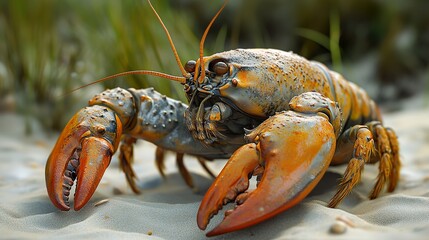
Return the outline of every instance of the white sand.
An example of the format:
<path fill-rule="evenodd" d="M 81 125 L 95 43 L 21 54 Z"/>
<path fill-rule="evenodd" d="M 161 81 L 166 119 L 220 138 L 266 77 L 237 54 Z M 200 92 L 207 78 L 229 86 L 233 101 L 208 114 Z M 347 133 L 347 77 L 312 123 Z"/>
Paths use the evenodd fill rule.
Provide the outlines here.
<path fill-rule="evenodd" d="M 113 160 L 94 196 L 86 207 L 80 211 L 61 212 L 52 205 L 46 194 L 44 179 L 44 170 L 45 162 L 57 136 L 45 137 L 37 128 L 33 137 L 24 137 L 22 119 L 12 115 L 0 115 L 0 238 L 31 239 L 71 239 L 75 238 L 104 239 L 205 239 L 205 234 L 196 226 L 196 213 L 204 192 L 212 182 L 193 158 L 185 162 L 193 175 L 200 191 L 195 193 L 185 185 L 178 173 L 172 156 L 167 162 L 167 180 L 163 180 L 156 170 L 153 161 L 154 150 L 152 145 L 140 141 L 137 146 L 135 168 L 139 176 L 139 186 L 144 190 L 142 195 L 134 195 L 127 186 L 123 175 L 118 168 L 117 159 Z M 331 168 L 314 192 L 296 207 L 258 225 L 239 232 L 223 235 L 213 239 L 402 239 L 428 239 L 429 230 L 429 109 L 387 115 L 385 119 L 388 126 L 393 126 L 399 136 L 403 165 L 399 187 L 393 194 L 383 193 L 378 199 L 370 201 L 366 198 L 373 186 L 378 166 L 366 166 L 362 181 L 337 209 L 330 209 L 325 206 L 327 202 L 334 194 L 336 181 L 344 170 L 344 166 Z M 342 222 L 348 222 L 347 231 L 342 234 L 333 235 L 329 230 L 338 217 L 343 218 Z M 210 168 L 219 170 L 222 166 L 222 160 L 209 164 Z M 212 220 L 208 230 L 223 218 L 220 214 Z M 98 206 L 93 204 L 107 198 L 108 202 Z"/>

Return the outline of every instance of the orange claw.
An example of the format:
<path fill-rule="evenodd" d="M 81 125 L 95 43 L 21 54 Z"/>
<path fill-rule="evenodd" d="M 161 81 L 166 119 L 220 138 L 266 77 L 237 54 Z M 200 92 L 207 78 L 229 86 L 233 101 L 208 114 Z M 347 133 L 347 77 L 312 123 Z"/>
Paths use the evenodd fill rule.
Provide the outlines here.
<path fill-rule="evenodd" d="M 52 203 L 61 210 L 66 211 L 70 210 L 69 196 L 71 187 L 76 179 L 78 179 L 75 195 L 75 202 L 74 209 L 79 210 L 87 203 L 93 194 L 110 162 L 111 157 L 118 147 L 119 140 L 122 133 L 122 125 L 117 116 L 112 110 L 106 107 L 96 105 L 80 110 L 68 123 L 58 139 L 48 159 L 45 170 L 45 176 L 47 191 Z"/>
<path fill-rule="evenodd" d="M 239 205 L 233 210 L 227 211 L 224 219 L 219 225 L 209 232 L 206 236 L 212 236 L 242 229 L 251 226 L 267 219 L 297 204 L 305 198 L 318 183 L 328 167 L 335 151 L 336 137 L 332 126 L 327 117 L 315 114 L 306 114 L 287 111 L 278 114 L 268 119 L 245 137 L 251 142 L 237 150 L 207 192 L 200 206 L 197 218 L 198 226 L 204 230 L 212 216 L 225 204 L 231 200 L 231 192 Z M 259 163 L 265 169 L 261 180 L 253 192 L 241 194 L 248 188 L 248 179 L 242 182 L 243 175 L 252 175 L 252 169 L 258 168 Z M 243 165 L 248 164 L 244 170 Z M 259 175 L 255 170 L 254 175 Z"/>
<path fill-rule="evenodd" d="M 250 143 L 238 149 L 232 156 L 219 175 L 219 176 L 211 186 L 204 198 L 200 206 L 197 217 L 197 223 L 200 229 L 205 230 L 206 227 L 211 217 L 226 203 L 235 199 L 237 195 L 244 191 L 248 188 L 249 184 L 248 180 L 254 170 L 258 165 L 259 156 L 255 150 L 256 146 L 254 143 Z"/>
<path fill-rule="evenodd" d="M 113 146 L 108 142 L 101 138 L 89 137 L 82 140 L 82 150 L 80 158 L 80 163 L 78 172 L 77 177 L 78 180 L 75 193 L 74 206 L 74 210 L 80 210 L 89 200 L 95 191 L 105 171 L 109 165 L 112 155 L 114 151 Z"/>

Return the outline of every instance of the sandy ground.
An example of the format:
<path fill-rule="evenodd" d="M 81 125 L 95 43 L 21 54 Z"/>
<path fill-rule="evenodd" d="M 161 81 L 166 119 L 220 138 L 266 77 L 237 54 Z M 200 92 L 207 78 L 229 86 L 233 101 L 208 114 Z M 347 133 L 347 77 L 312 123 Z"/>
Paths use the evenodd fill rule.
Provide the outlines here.
<path fill-rule="evenodd" d="M 154 148 L 151 144 L 140 141 L 137 146 L 135 168 L 139 177 L 139 186 L 144 193 L 135 196 L 127 186 L 123 173 L 119 170 L 116 157 L 112 162 L 95 194 L 87 206 L 80 211 L 61 212 L 54 207 L 49 200 L 45 189 L 44 174 L 45 162 L 57 136 L 47 136 L 34 125 L 35 133 L 31 136 L 26 136 L 20 126 L 24 126 L 22 118 L 13 115 L 1 114 L 0 122 L 0 239 L 70 239 L 74 238 L 105 239 L 205 239 L 205 234 L 196 225 L 196 213 L 204 192 L 212 181 L 204 172 L 194 159 L 188 157 L 186 163 L 192 173 L 198 189 L 194 190 L 187 187 L 177 172 L 173 156 L 167 161 L 167 179 L 163 180 L 154 166 Z M 331 168 L 311 195 L 295 207 L 261 224 L 238 232 L 216 237 L 211 239 L 410 239 L 426 239 L 429 233 L 429 121 L 429 108 L 421 110 L 413 110 L 385 115 L 385 123 L 396 130 L 400 140 L 403 165 L 400 184 L 393 194 L 384 193 L 377 199 L 371 201 L 366 198 L 374 184 L 378 166 L 366 166 L 361 182 L 337 209 L 326 208 L 326 204 L 335 192 L 336 182 L 344 170 L 344 166 Z M 332 234 L 329 229 L 336 224 L 346 226 L 346 231 L 341 234 Z M 212 169 L 219 171 L 225 162 L 217 161 L 209 164 Z M 208 228 L 212 228 L 223 218 L 220 214 L 212 220 Z M 109 199 L 106 203 L 96 206 L 98 201 Z"/>

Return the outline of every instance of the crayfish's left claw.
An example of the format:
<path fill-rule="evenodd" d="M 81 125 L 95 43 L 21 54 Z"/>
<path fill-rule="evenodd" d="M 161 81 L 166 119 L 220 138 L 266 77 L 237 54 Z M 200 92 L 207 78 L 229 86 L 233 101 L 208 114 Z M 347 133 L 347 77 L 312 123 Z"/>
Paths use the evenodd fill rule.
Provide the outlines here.
<path fill-rule="evenodd" d="M 265 220 L 297 204 L 307 196 L 320 180 L 328 167 L 335 150 L 336 137 L 328 116 L 321 114 L 306 114 L 289 111 L 280 113 L 268 119 L 246 136 L 250 143 L 237 150 L 207 192 L 200 206 L 197 218 L 198 225 L 201 229 L 205 229 L 211 217 L 225 204 L 235 199 L 238 206 L 234 209 L 226 212 L 224 220 L 206 236 L 213 236 L 245 228 Z M 248 179 L 253 175 L 258 175 L 257 189 L 248 193 L 243 193 L 249 185 Z"/>
<path fill-rule="evenodd" d="M 117 115 L 109 108 L 96 105 L 81 110 L 71 119 L 61 134 L 50 155 L 47 162 L 45 172 L 45 177 L 48 194 L 52 202 L 57 208 L 67 211 L 70 209 L 69 199 L 70 189 L 77 177 L 78 181 L 75 192 L 75 201 L 74 209 L 78 210 L 84 206 L 89 200 L 93 194 L 110 162 L 111 157 L 118 147 L 119 139 L 122 134 L 122 124 Z"/>

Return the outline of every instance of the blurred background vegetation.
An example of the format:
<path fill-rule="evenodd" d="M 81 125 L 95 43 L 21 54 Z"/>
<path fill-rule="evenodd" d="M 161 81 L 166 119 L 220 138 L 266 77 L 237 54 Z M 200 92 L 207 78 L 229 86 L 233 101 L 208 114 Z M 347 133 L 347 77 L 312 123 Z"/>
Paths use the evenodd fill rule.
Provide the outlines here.
<path fill-rule="evenodd" d="M 27 117 L 27 131 L 31 132 L 30 121 L 40 121 L 46 130 L 60 130 L 72 115 L 83 106 L 92 95 L 105 89 L 119 86 L 141 88 L 151 86 L 163 93 L 184 101 L 181 85 L 163 79 L 139 76 L 129 76 L 88 87 L 64 96 L 73 89 L 105 76 L 124 71 L 142 69 L 154 70 L 180 75 L 165 34 L 146 1 L 142 0 L 41 0 L 37 1 L 21 0 L 0 0 L 0 113 L 15 112 Z M 347 1 L 323 0 L 231 0 L 211 30 L 205 45 L 205 55 L 236 48 L 275 48 L 295 52 L 308 58 L 322 62 L 345 75 L 347 79 L 362 86 L 381 104 L 393 106 L 402 99 L 418 95 L 428 96 L 429 88 L 429 0 L 351 0 Z M 207 24 L 221 5 L 223 1 L 179 0 L 153 0 L 153 4 L 168 27 L 183 62 L 197 58 L 199 40 Z"/>

